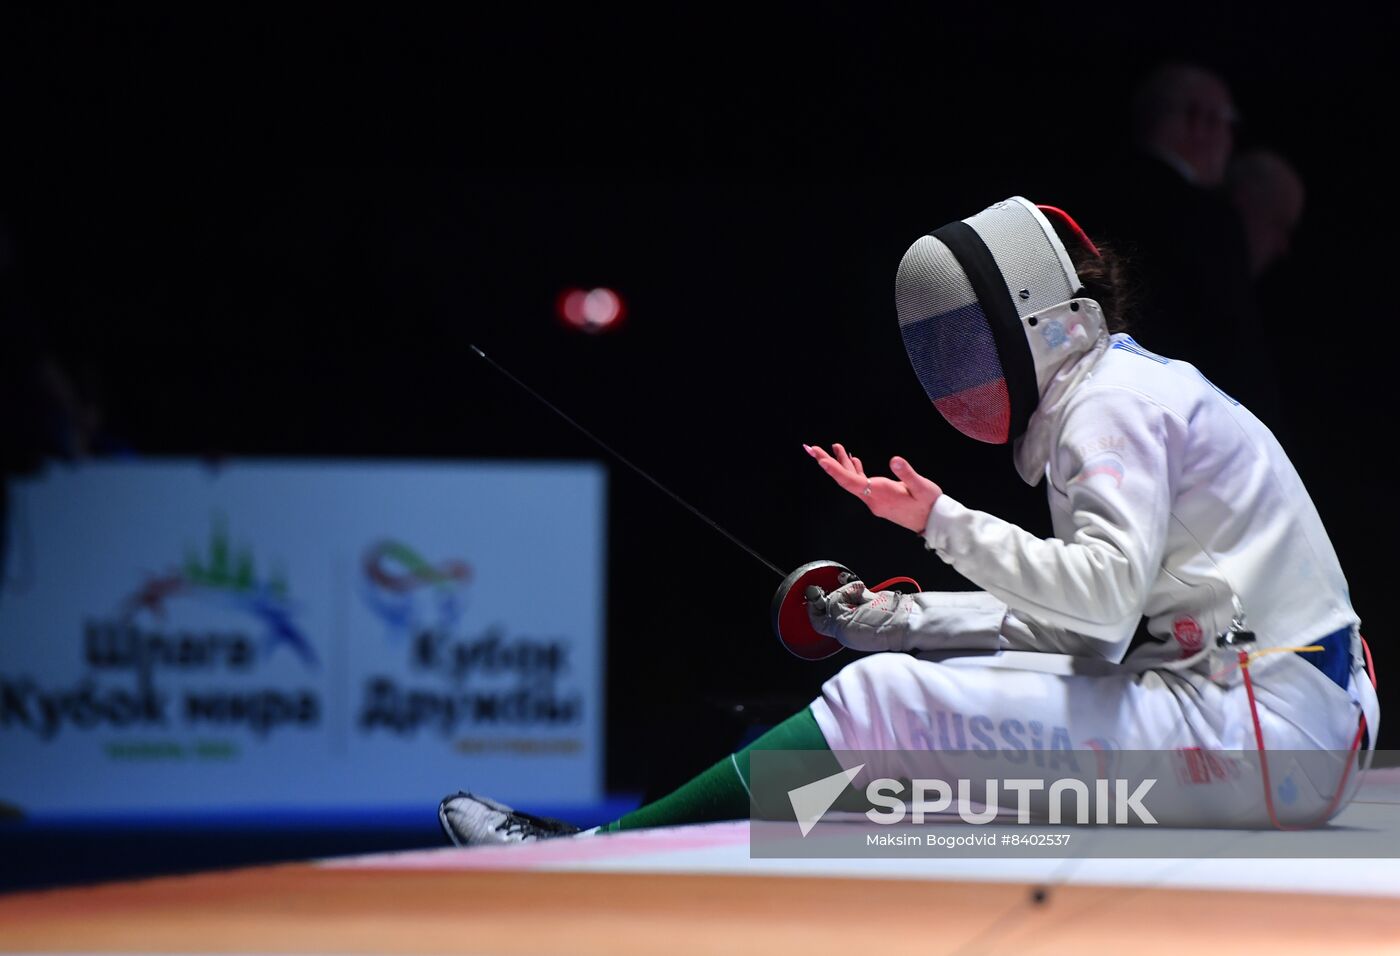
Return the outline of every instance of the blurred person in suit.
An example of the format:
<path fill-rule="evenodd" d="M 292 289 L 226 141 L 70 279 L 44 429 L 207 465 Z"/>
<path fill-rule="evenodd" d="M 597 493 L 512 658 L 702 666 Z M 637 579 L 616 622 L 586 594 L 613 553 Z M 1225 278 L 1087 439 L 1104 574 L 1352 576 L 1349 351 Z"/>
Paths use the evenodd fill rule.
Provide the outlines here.
<path fill-rule="evenodd" d="M 1237 156 L 1229 164 L 1226 182 L 1229 195 L 1242 221 L 1248 249 L 1251 275 L 1257 279 L 1274 263 L 1289 253 L 1293 236 L 1298 228 L 1304 209 L 1306 194 L 1304 184 L 1296 169 L 1281 155 L 1269 149 L 1255 149 Z"/>
<path fill-rule="evenodd" d="M 1156 67 L 1139 85 L 1130 103 L 1131 145 L 1113 164 L 1090 198 L 1090 220 L 1132 263 L 1140 284 L 1135 329 L 1160 352 L 1189 361 L 1214 380 L 1231 382 L 1232 393 L 1273 429 L 1284 428 L 1277 369 L 1260 326 L 1252 280 L 1254 274 L 1247 228 L 1226 187 L 1239 116 L 1229 86 L 1219 75 L 1198 65 L 1177 62 Z"/>

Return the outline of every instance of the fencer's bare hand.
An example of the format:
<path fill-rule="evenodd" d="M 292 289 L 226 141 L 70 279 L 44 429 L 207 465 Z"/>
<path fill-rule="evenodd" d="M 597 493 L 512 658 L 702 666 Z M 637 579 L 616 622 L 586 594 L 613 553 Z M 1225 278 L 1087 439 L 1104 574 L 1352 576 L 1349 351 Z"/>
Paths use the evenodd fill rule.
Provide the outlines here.
<path fill-rule="evenodd" d="M 931 509 L 942 492 L 938 485 L 917 473 L 907 461 L 897 456 L 891 459 L 890 466 L 895 475 L 893 479 L 880 476 L 868 477 L 859 458 L 848 454 L 841 444 L 833 444 L 831 455 L 818 446 L 803 446 L 806 451 L 839 486 L 860 498 L 875 515 L 918 533 L 924 532 Z"/>

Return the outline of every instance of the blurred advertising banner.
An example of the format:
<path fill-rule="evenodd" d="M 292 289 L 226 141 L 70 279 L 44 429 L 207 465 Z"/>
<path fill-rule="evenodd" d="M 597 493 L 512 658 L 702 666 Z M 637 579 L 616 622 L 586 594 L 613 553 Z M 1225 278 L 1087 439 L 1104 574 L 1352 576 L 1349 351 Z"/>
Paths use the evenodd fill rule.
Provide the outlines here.
<path fill-rule="evenodd" d="M 195 461 L 166 460 L 63 468 L 11 486 L 0 597 L 0 800 L 32 815 L 432 806 L 446 793 L 472 787 L 507 800 L 587 803 L 602 798 L 605 471 L 593 463 L 421 463 L 233 461 L 215 468 Z"/>

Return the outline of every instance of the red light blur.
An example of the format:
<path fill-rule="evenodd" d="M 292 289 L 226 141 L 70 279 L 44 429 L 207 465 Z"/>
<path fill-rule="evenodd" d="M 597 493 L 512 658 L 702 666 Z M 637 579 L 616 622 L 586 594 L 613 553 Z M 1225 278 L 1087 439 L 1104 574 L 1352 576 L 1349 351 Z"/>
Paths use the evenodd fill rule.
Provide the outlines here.
<path fill-rule="evenodd" d="M 565 324 L 578 330 L 594 334 L 612 331 L 620 324 L 626 313 L 625 304 L 618 293 L 608 288 L 599 287 L 594 289 L 569 288 L 560 293 L 556 305 L 558 315 Z"/>

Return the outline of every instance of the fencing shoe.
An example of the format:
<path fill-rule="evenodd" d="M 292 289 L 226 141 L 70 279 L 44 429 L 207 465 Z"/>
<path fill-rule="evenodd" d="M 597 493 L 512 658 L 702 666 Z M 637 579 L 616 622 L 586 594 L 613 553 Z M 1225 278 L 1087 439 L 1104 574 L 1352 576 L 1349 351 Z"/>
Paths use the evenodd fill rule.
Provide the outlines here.
<path fill-rule="evenodd" d="M 519 843 L 579 834 L 580 828 L 564 822 L 535 816 L 517 811 L 501 803 L 465 792 L 442 799 L 439 808 L 439 821 L 444 832 L 456 847 Z"/>

